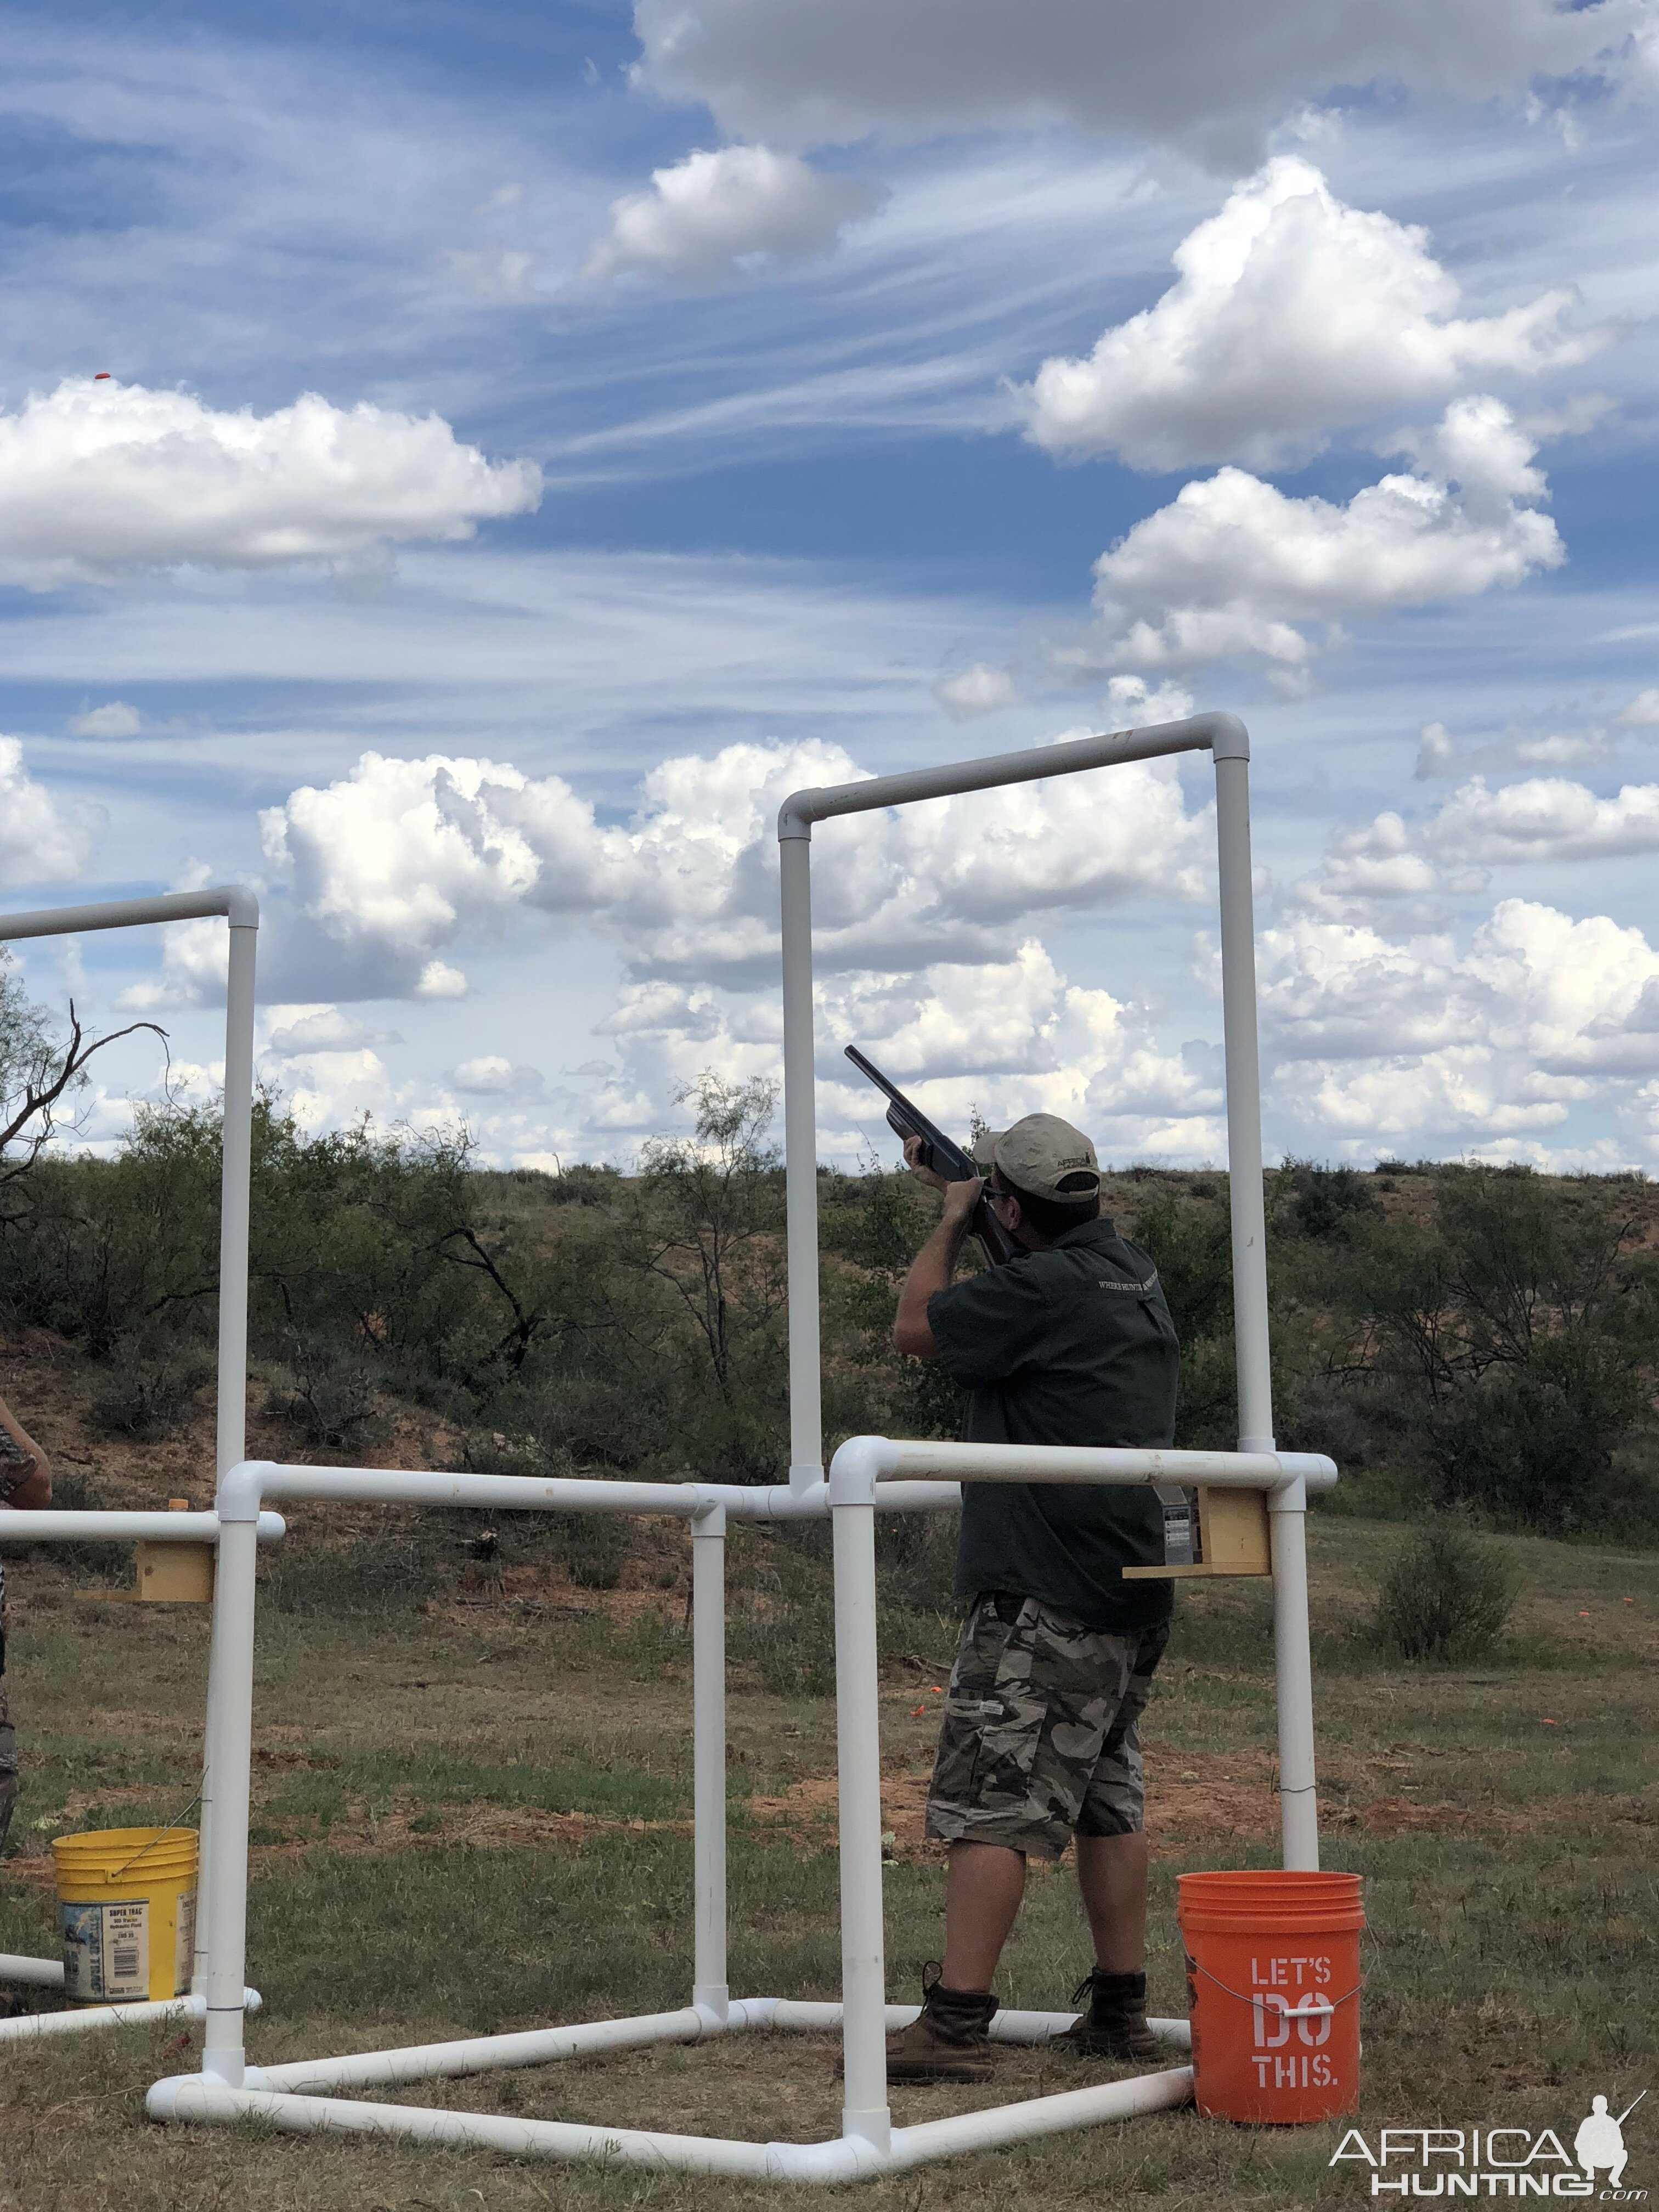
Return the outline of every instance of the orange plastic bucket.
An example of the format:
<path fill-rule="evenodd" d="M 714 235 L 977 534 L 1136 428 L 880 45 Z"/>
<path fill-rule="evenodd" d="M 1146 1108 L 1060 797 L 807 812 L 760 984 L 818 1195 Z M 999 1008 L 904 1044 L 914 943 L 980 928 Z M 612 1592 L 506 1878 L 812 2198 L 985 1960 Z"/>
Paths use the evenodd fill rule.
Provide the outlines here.
<path fill-rule="evenodd" d="M 1201 2113 L 1244 2123 L 1304 2124 L 1352 2113 L 1358 2105 L 1360 1936 L 1365 1923 L 1358 1875 L 1270 1871 L 1181 1875 L 1177 1913 L 1186 1954 L 1196 2106 Z"/>

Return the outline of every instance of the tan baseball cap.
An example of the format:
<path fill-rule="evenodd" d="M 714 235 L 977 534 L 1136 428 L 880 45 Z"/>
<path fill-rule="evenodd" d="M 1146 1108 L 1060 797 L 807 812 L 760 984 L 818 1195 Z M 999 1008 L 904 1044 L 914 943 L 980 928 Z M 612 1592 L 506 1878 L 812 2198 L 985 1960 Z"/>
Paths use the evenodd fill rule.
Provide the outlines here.
<path fill-rule="evenodd" d="M 1098 1195 L 1101 1181 L 1097 1155 L 1091 1141 L 1074 1127 L 1058 1116 L 1040 1113 L 1025 1116 L 1006 1130 L 985 1132 L 973 1145 L 974 1158 L 981 1167 L 996 1168 L 1005 1181 L 1020 1191 L 1060 1204 L 1084 1204 Z"/>

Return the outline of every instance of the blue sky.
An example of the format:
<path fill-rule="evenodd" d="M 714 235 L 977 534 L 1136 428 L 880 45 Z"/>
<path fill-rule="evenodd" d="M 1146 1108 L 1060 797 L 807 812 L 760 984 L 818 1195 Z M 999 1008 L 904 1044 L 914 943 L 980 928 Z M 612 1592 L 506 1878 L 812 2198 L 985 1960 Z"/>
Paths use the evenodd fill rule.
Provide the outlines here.
<path fill-rule="evenodd" d="M 1224 705 L 1252 726 L 1269 1143 L 1328 1159 L 1448 1154 L 1659 1170 L 1659 616 L 1650 521 L 1656 485 L 1651 151 L 1659 27 L 1651 1 L 1440 0 L 1377 11 L 1061 0 L 621 6 L 542 7 L 9 10 L 0 198 L 0 901 L 13 907 L 241 876 L 263 893 L 261 1071 L 309 1119 L 466 1120 L 494 1159 L 630 1158 L 697 1071 L 776 1072 L 770 812 L 793 786 Z M 839 1044 L 855 1038 L 950 1117 L 1064 1111 L 1120 1160 L 1222 1158 L 1206 770 L 1193 763 L 827 828 L 819 838 L 823 1150 L 845 1159 L 884 1140 L 872 1102 L 838 1085 Z M 211 1091 L 221 939 L 210 927 L 27 951 L 38 997 L 164 1024 L 184 1086 Z M 160 1069 L 145 1043 L 109 1060 L 85 1133 L 108 1143 Z"/>

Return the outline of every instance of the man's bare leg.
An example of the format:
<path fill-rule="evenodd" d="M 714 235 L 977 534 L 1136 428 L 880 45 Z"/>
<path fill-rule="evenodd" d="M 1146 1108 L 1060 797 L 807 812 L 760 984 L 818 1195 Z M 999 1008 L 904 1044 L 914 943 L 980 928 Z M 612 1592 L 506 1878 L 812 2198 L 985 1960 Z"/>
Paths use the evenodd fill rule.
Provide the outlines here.
<path fill-rule="evenodd" d="M 953 1990 L 988 1991 L 1002 1948 L 1013 1925 L 1023 1895 L 1026 1875 L 1025 1855 L 1005 1846 L 957 1841 L 950 1848 L 946 1889 L 946 1933 L 942 1978 L 944 1986 Z"/>
<path fill-rule="evenodd" d="M 1078 1879 L 1094 1943 L 1097 1965 L 1105 1973 L 1138 1973 L 1143 1970 L 1147 1890 L 1148 1850 L 1145 1831 L 1111 1836 L 1076 1836 L 1075 1844 Z"/>

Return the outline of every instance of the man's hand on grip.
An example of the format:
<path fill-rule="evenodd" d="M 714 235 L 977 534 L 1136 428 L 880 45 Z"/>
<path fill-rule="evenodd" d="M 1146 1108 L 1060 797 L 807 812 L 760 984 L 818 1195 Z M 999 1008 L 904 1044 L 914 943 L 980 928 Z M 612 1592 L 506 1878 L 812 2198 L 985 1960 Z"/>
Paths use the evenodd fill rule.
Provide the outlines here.
<path fill-rule="evenodd" d="M 904 1156 L 907 1166 L 913 1176 L 930 1188 L 947 1193 L 953 1188 L 970 1188 L 966 1184 L 952 1185 L 933 1167 L 921 1164 L 921 1157 L 927 1148 L 925 1139 L 914 1134 L 904 1139 Z"/>

